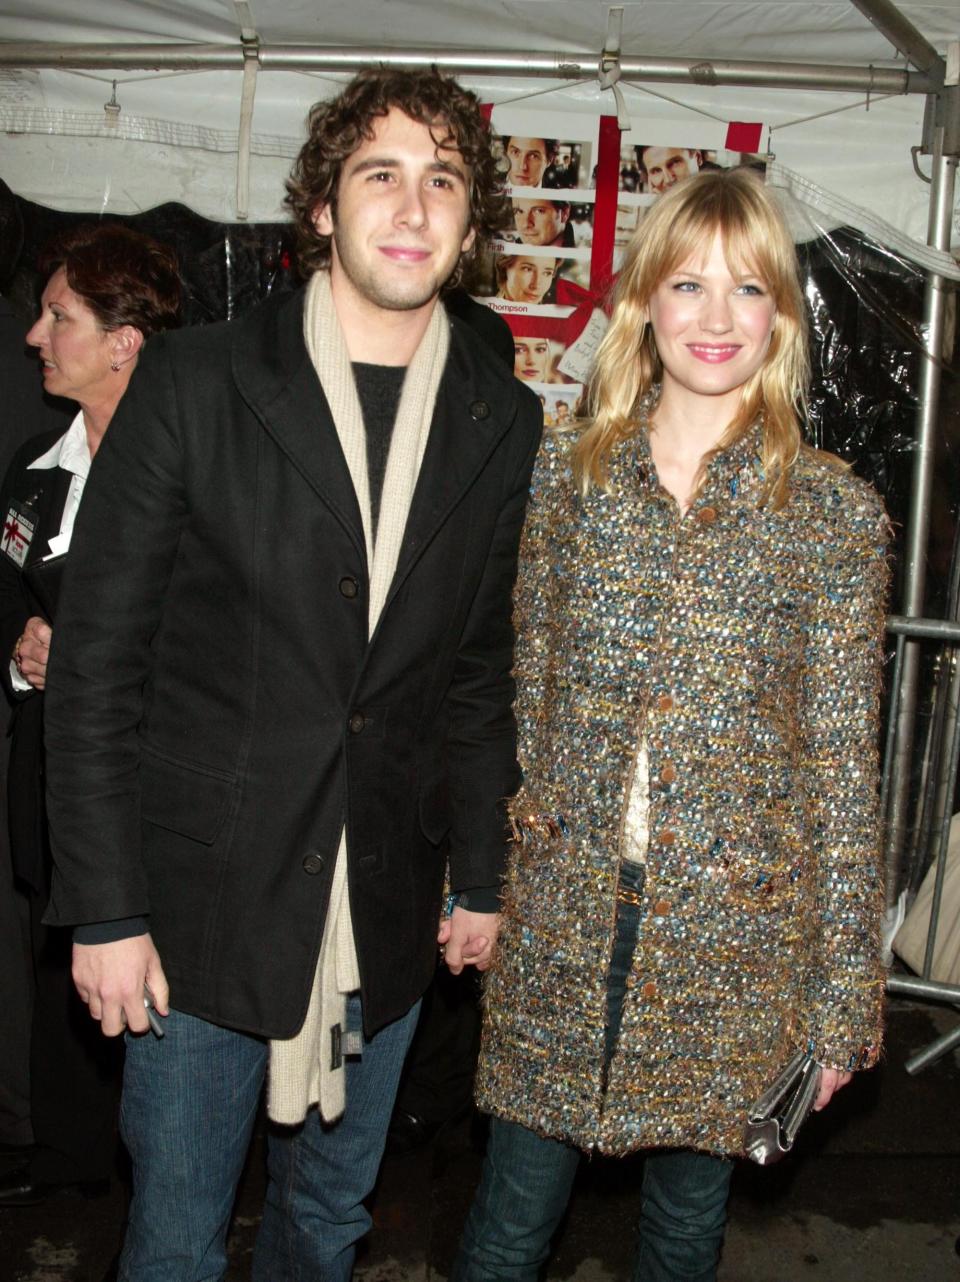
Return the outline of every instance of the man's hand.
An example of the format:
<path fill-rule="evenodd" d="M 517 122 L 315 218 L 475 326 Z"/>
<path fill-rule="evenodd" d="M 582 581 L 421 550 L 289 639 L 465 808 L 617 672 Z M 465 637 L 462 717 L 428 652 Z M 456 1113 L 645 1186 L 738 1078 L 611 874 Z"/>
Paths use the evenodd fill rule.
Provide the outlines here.
<path fill-rule="evenodd" d="M 852 1073 L 829 1068 L 822 1068 L 819 1091 L 814 1106 L 814 1111 L 820 1111 L 825 1108 L 834 1094 L 848 1084 L 852 1078 Z"/>
<path fill-rule="evenodd" d="M 39 616 L 31 616 L 27 621 L 22 634 L 15 645 L 13 658 L 19 673 L 30 685 L 39 690 L 44 689 L 52 630 L 50 625 Z"/>
<path fill-rule="evenodd" d="M 144 1003 L 144 985 L 150 988 L 157 1013 L 164 1016 L 169 1013 L 168 1001 L 169 991 L 157 951 L 149 933 L 104 944 L 74 944 L 72 974 L 79 995 L 87 1004 L 93 1018 L 100 1021 L 103 1034 L 114 1037 L 127 1029 L 133 1033 L 145 1032 L 149 1026 Z"/>
<path fill-rule="evenodd" d="M 441 946 L 448 969 L 454 974 L 460 974 L 465 965 L 474 965 L 478 971 L 485 971 L 490 965 L 499 928 L 499 914 L 475 912 L 455 906 L 451 917 L 442 921 L 438 935 L 438 942 Z"/>

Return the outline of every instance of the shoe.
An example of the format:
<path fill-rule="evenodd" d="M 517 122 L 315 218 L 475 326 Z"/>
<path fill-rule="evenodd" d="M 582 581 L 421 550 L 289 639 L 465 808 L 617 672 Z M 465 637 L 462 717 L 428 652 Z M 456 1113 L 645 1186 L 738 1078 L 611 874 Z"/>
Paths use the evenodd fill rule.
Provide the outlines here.
<path fill-rule="evenodd" d="M 34 1180 L 28 1164 L 25 1164 L 0 1177 L 0 1208 L 28 1207 L 41 1204 L 54 1194 L 66 1190 L 76 1190 L 89 1199 L 102 1196 L 109 1192 L 109 1180 L 47 1182 Z"/>

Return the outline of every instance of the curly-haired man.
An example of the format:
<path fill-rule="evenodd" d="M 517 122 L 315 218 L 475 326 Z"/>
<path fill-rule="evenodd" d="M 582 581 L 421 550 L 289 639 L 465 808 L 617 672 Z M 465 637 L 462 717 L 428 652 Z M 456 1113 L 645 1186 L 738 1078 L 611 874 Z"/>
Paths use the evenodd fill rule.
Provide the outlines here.
<path fill-rule="evenodd" d="M 448 317 L 438 295 L 467 255 L 510 217 L 476 99 L 437 72 L 363 72 L 334 100 L 317 105 L 288 189 L 308 283 L 237 321 L 154 341 L 97 457 L 63 590 L 46 697 L 51 816 L 57 865 L 49 920 L 75 926 L 74 980 L 108 1036 L 128 1030 L 122 1130 L 133 1161 L 134 1192 L 119 1274 L 127 1282 L 195 1282 L 224 1275 L 226 1223 L 269 1064 L 269 1192 L 253 1265 L 257 1282 L 349 1278 L 356 1241 L 370 1224 L 363 1203 L 375 1180 L 402 1060 L 435 959 L 444 869 L 460 899 L 439 930 L 449 969 L 486 968 L 497 933 L 497 890 L 506 847 L 501 801 L 517 787 L 512 701 L 510 601 L 526 495 L 541 424 L 540 406 L 488 349 Z M 145 987 L 161 1017 L 162 1040 L 146 1032 Z"/>

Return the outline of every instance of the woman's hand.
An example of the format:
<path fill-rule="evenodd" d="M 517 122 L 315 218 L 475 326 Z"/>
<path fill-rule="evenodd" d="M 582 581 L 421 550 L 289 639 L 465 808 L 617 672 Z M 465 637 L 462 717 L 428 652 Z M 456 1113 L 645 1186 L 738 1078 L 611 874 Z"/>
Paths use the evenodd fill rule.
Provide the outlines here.
<path fill-rule="evenodd" d="M 820 1111 L 825 1108 L 836 1091 L 840 1090 L 849 1083 L 853 1073 L 829 1068 L 822 1068 L 819 1091 L 814 1106 L 814 1111 Z"/>
<path fill-rule="evenodd" d="M 23 632 L 14 649 L 13 658 L 18 671 L 23 678 L 37 690 L 44 690 L 52 628 L 46 621 L 38 616 L 33 616 L 28 619 Z"/>
<path fill-rule="evenodd" d="M 466 965 L 474 965 L 478 971 L 484 971 L 490 967 L 499 927 L 499 914 L 474 912 L 458 907 L 454 907 L 451 917 L 442 919 L 438 935 L 438 941 L 448 969 L 457 976 Z"/>

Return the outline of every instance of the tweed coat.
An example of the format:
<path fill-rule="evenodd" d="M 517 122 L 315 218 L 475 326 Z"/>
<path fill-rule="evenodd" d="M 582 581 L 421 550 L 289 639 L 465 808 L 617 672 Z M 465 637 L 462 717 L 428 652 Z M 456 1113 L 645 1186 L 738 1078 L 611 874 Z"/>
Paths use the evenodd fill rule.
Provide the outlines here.
<path fill-rule="evenodd" d="M 792 472 L 789 502 L 776 512 L 758 502 L 763 480 L 757 431 L 713 459 L 702 490 L 685 516 L 658 482 L 644 431 L 613 452 L 610 493 L 575 494 L 563 436 L 546 439 L 534 477 L 516 595 L 518 715 L 524 786 L 511 805 L 515 836 L 498 958 L 490 975 L 478 1090 L 481 1108 L 579 1146 L 619 1154 L 645 1147 L 679 1146 L 737 1154 L 747 1109 L 799 1046 L 809 1047 L 822 1064 L 848 1069 L 872 1065 L 879 1052 L 883 987 L 879 942 L 881 908 L 876 745 L 888 525 L 873 489 L 826 457 L 805 449 Z M 617 1048 L 608 1069 L 603 1056 L 606 981 L 611 955 L 626 802 L 641 742 L 649 752 L 649 847 L 639 929 Z"/>

